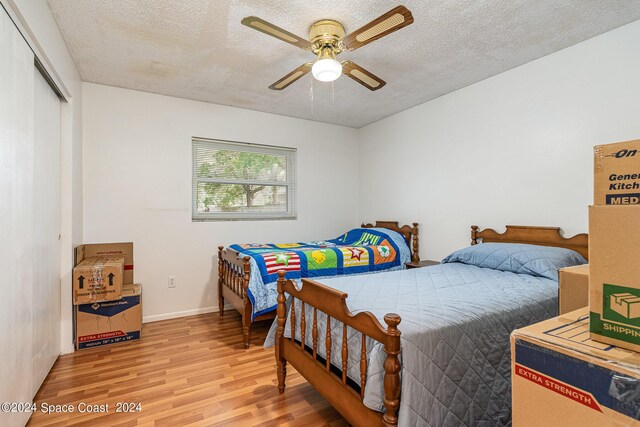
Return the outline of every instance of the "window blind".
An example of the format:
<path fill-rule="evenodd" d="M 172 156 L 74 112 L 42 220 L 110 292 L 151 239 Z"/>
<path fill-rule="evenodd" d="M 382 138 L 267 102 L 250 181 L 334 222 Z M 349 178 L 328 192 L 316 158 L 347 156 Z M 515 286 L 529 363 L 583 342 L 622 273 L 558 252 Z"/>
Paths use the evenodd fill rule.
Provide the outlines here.
<path fill-rule="evenodd" d="M 198 138 L 192 139 L 193 164 L 193 190 L 192 219 L 197 220 L 274 219 L 292 219 L 296 217 L 296 180 L 295 149 L 290 148 Z"/>

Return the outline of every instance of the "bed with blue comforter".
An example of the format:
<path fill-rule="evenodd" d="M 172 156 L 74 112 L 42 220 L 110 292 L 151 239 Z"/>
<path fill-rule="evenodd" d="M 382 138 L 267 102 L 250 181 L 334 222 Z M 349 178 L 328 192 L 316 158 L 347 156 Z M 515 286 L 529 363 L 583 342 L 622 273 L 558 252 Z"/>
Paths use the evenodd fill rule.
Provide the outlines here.
<path fill-rule="evenodd" d="M 367 311 L 373 313 L 382 323 L 385 313 L 398 313 L 401 318 L 401 393 L 398 425 L 403 426 L 478 426 L 511 425 L 510 349 L 509 342 L 510 332 L 516 329 L 557 315 L 558 268 L 587 263 L 581 255 L 568 249 L 516 244 L 485 243 L 455 252 L 443 260 L 441 265 L 379 274 L 370 276 L 344 277 L 322 280 L 323 284 L 348 294 L 347 304 L 352 313 Z M 377 411 L 383 411 L 384 388 L 383 381 L 385 354 L 382 344 L 368 337 L 366 342 L 368 365 L 363 404 Z M 360 386 L 359 359 L 362 334 L 348 327 L 348 377 Z M 332 365 L 341 367 L 342 324 L 332 324 Z M 312 346 L 311 309 L 306 310 L 306 346 Z M 318 311 L 319 337 L 326 333 L 326 316 Z M 323 339 L 319 344 L 318 352 L 323 358 L 327 354 Z M 275 330 L 273 326 L 265 345 L 272 346 Z M 290 318 L 285 325 L 284 336 L 291 337 Z M 296 323 L 296 336 L 301 338 L 300 323 Z M 300 301 L 296 298 L 296 312 L 301 313 Z"/>
<path fill-rule="evenodd" d="M 251 274 L 249 279 L 248 296 L 252 304 L 252 319 L 268 312 L 275 310 L 277 294 L 276 284 L 278 270 L 285 270 L 288 279 L 312 278 L 317 279 L 339 276 L 346 276 L 404 269 L 404 264 L 411 260 L 410 249 L 404 237 L 398 232 L 383 228 L 355 228 L 334 239 L 280 244 L 264 243 L 235 244 L 228 247 L 243 256 L 250 256 Z"/>

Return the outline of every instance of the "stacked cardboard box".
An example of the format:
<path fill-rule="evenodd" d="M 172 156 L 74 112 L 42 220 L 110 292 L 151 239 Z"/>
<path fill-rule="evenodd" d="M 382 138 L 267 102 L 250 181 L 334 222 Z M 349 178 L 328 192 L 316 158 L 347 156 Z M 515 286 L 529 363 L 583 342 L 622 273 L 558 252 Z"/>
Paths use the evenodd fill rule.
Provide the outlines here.
<path fill-rule="evenodd" d="M 73 280 L 73 291 L 74 305 L 87 303 L 113 300 L 121 297 L 123 283 L 124 261 L 124 257 L 120 256 L 102 256 L 100 257 L 88 257 L 79 262 L 74 269 Z"/>
<path fill-rule="evenodd" d="M 76 248 L 76 265 L 73 276 L 74 320 L 74 334 L 76 349 L 82 349 L 111 344 L 140 338 L 142 318 L 141 284 L 134 284 L 133 267 L 133 243 L 110 243 L 108 244 L 86 244 Z"/>
<path fill-rule="evenodd" d="M 559 314 L 562 315 L 576 310 L 588 306 L 589 284 L 589 264 L 581 265 L 563 268 L 559 272 L 559 285 L 558 300 Z"/>
<path fill-rule="evenodd" d="M 95 257 L 124 257 L 124 263 L 123 284 L 130 284 L 134 283 L 134 276 L 133 243 L 128 242 L 126 243 L 87 244 L 78 246 L 75 251 L 75 264 L 76 266 L 86 258 Z"/>
<path fill-rule="evenodd" d="M 640 352 L 640 140 L 597 146 L 594 153 L 594 206 L 590 206 L 589 223 L 589 247 L 590 269 L 589 281 L 590 331 L 591 339 Z"/>
<path fill-rule="evenodd" d="M 623 426 L 640 425 L 640 309 L 640 140 L 596 146 L 594 166 L 594 205 L 589 208 L 589 266 L 560 270 L 560 316 L 513 332 L 512 337 L 512 393 L 513 425 L 520 427 L 546 425 L 581 426 Z M 569 313 L 564 313 L 575 303 L 584 304 L 585 279 L 588 280 L 588 307 Z"/>
<path fill-rule="evenodd" d="M 513 425 L 519 427 L 555 426 L 578 427 L 639 426 L 640 408 L 640 354 L 589 339 L 589 313 L 586 307 L 576 311 L 514 331 L 511 336 L 512 360 L 512 405 Z"/>
<path fill-rule="evenodd" d="M 140 339 L 142 314 L 141 284 L 131 284 L 124 286 L 121 298 L 115 300 L 75 305 L 75 327 L 76 349 L 83 349 Z"/>

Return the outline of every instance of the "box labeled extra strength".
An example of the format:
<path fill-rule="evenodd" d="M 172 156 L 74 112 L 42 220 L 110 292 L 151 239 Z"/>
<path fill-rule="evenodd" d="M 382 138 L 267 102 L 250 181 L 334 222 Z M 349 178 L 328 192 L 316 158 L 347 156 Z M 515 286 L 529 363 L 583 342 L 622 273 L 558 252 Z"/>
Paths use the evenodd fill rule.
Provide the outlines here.
<path fill-rule="evenodd" d="M 591 206 L 589 217 L 589 294 L 591 339 L 640 352 L 640 206 Z"/>
<path fill-rule="evenodd" d="M 605 427 L 638 426 L 640 414 L 640 354 L 590 340 L 588 328 L 589 320 L 587 307 L 579 310 L 514 331 L 511 336 L 512 362 L 512 403 L 513 425 L 517 427 L 559 426 L 568 427 Z"/>
<path fill-rule="evenodd" d="M 640 139 L 618 143 L 596 146 L 594 150 L 594 205 L 635 205 L 640 204 Z"/>
<path fill-rule="evenodd" d="M 140 284 L 124 285 L 121 298 L 117 300 L 75 305 L 74 317 L 76 349 L 85 349 L 139 339 L 141 334 L 142 318 L 142 290 Z"/>

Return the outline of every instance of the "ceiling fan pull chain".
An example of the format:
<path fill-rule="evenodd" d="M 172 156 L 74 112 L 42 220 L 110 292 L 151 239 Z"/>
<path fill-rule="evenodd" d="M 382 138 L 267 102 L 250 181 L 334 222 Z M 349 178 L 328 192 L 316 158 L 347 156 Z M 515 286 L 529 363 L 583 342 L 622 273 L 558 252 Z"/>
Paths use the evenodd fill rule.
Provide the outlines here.
<path fill-rule="evenodd" d="M 332 103 L 331 101 L 332 106 L 335 105 L 335 90 L 334 81 L 331 82 L 332 98 Z"/>
<path fill-rule="evenodd" d="M 312 79 L 310 87 L 310 94 L 311 110 L 311 114 L 313 117 L 314 113 L 314 99 L 313 86 L 314 84 Z"/>

